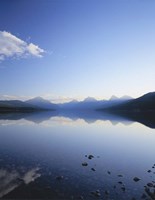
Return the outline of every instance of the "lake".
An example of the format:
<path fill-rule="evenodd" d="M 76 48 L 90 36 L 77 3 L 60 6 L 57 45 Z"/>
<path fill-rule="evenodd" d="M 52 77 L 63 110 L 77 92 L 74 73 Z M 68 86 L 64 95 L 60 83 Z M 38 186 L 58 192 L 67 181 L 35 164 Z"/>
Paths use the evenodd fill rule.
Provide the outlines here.
<path fill-rule="evenodd" d="M 23 114 L 16 113 L 0 114 L 0 198 L 5 199 L 112 199 L 116 200 L 147 199 L 155 199 L 154 195 L 155 179 L 155 129 L 142 123 L 119 116 L 100 112 L 77 112 L 65 111 L 60 113 L 56 112 L 27 113 Z"/>

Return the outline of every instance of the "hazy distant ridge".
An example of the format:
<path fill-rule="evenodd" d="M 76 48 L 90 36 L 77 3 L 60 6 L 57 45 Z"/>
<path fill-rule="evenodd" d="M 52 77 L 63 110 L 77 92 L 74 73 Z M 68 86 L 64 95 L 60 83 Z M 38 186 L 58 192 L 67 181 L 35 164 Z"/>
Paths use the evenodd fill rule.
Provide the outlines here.
<path fill-rule="evenodd" d="M 25 101 L 25 103 L 32 104 L 30 105 L 36 106 L 41 108 L 50 110 L 54 109 L 54 110 L 58 108 L 58 105 L 56 104 L 51 103 L 51 102 L 40 97 L 35 97 L 35 98 Z"/>
<path fill-rule="evenodd" d="M 150 111 L 155 111 L 155 92 L 152 92 L 148 93 L 138 98 L 134 99 L 132 99 L 119 105 L 114 105 L 108 108 L 107 109 L 107 110 L 116 111 L 124 111 L 133 112 Z M 103 107 L 102 109 L 104 109 Z"/>
<path fill-rule="evenodd" d="M 46 110 L 94 110 L 125 111 L 129 112 L 150 111 L 155 111 L 155 92 L 151 92 L 144 95 L 136 99 L 132 99 L 132 98 L 128 96 L 124 96 L 121 98 L 117 98 L 117 97 L 113 95 L 109 100 L 96 100 L 96 99 L 92 97 L 88 97 L 82 101 L 73 100 L 73 101 L 67 103 L 57 104 L 51 103 L 51 102 L 40 97 L 38 97 L 28 100 L 24 102 L 23 101 L 15 100 L 0 101 L 0 111 L 22 111 L 20 112 L 25 111 Z"/>

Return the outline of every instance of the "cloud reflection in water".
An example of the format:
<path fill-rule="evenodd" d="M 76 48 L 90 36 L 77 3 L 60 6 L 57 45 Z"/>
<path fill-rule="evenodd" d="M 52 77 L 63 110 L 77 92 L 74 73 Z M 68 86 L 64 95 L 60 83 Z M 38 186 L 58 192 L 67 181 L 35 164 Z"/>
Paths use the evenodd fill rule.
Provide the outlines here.
<path fill-rule="evenodd" d="M 28 184 L 34 181 L 42 175 L 38 172 L 39 170 L 39 168 L 37 167 L 35 168 L 33 168 L 23 174 L 22 174 L 16 170 L 10 171 L 9 171 L 5 169 L 0 169 L 0 198 L 14 190 L 15 188 L 19 187 L 22 183 L 27 184 Z"/>

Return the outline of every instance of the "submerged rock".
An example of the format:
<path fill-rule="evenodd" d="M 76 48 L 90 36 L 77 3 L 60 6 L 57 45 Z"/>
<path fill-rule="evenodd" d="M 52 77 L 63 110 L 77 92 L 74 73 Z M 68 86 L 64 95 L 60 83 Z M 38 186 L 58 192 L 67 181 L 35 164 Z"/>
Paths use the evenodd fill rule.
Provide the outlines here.
<path fill-rule="evenodd" d="M 83 166 L 88 166 L 88 163 L 87 162 L 83 162 L 82 165 Z"/>
<path fill-rule="evenodd" d="M 118 177 L 123 177 L 123 175 L 119 174 Z"/>
<path fill-rule="evenodd" d="M 93 168 L 91 168 L 92 171 L 97 171 Z"/>
<path fill-rule="evenodd" d="M 147 183 L 148 188 L 149 187 L 153 187 L 154 186 L 153 183 Z"/>
<path fill-rule="evenodd" d="M 137 177 L 135 177 L 132 179 L 136 182 L 140 181 L 141 179 Z"/>
<path fill-rule="evenodd" d="M 110 175 L 112 173 L 109 171 L 106 172 Z"/>
<path fill-rule="evenodd" d="M 125 193 L 126 188 L 125 187 L 121 187 L 121 188 Z"/>
<path fill-rule="evenodd" d="M 89 159 L 91 159 L 95 157 L 93 155 L 89 155 L 88 158 Z"/>
<path fill-rule="evenodd" d="M 100 197 L 101 195 L 99 190 L 95 190 L 97 191 L 92 191 L 91 194 L 96 197 Z"/>
<path fill-rule="evenodd" d="M 108 195 L 109 195 L 109 191 L 107 190 L 105 190 L 105 194 Z"/>
<path fill-rule="evenodd" d="M 151 170 L 146 171 L 149 173 L 151 173 Z"/>

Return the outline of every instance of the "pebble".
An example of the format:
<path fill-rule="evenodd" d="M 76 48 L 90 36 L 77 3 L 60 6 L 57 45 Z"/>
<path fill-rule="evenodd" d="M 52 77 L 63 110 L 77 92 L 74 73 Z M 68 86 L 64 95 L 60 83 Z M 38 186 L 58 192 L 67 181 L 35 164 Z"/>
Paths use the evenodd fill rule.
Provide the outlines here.
<path fill-rule="evenodd" d="M 109 191 L 107 190 L 105 190 L 105 194 L 108 195 L 109 195 Z"/>
<path fill-rule="evenodd" d="M 125 193 L 126 188 L 125 187 L 121 187 L 121 188 Z"/>
<path fill-rule="evenodd" d="M 95 157 L 93 155 L 89 155 L 88 158 L 89 159 L 91 159 Z"/>
<path fill-rule="evenodd" d="M 93 168 L 91 168 L 92 171 L 97 171 Z"/>
<path fill-rule="evenodd" d="M 148 188 L 149 187 L 153 187 L 154 186 L 153 183 L 147 183 Z"/>
<path fill-rule="evenodd" d="M 88 166 L 88 163 L 87 162 L 83 162 L 82 165 L 83 166 Z"/>
<path fill-rule="evenodd" d="M 91 194 L 96 197 L 100 197 L 101 195 L 99 190 L 95 190 L 97 191 L 92 191 Z"/>
<path fill-rule="evenodd" d="M 152 171 L 150 170 L 146 171 L 149 173 Z"/>
<path fill-rule="evenodd" d="M 135 177 L 132 179 L 136 182 L 140 181 L 141 179 L 137 177 Z"/>
<path fill-rule="evenodd" d="M 112 173 L 109 171 L 106 172 L 110 175 Z"/>

